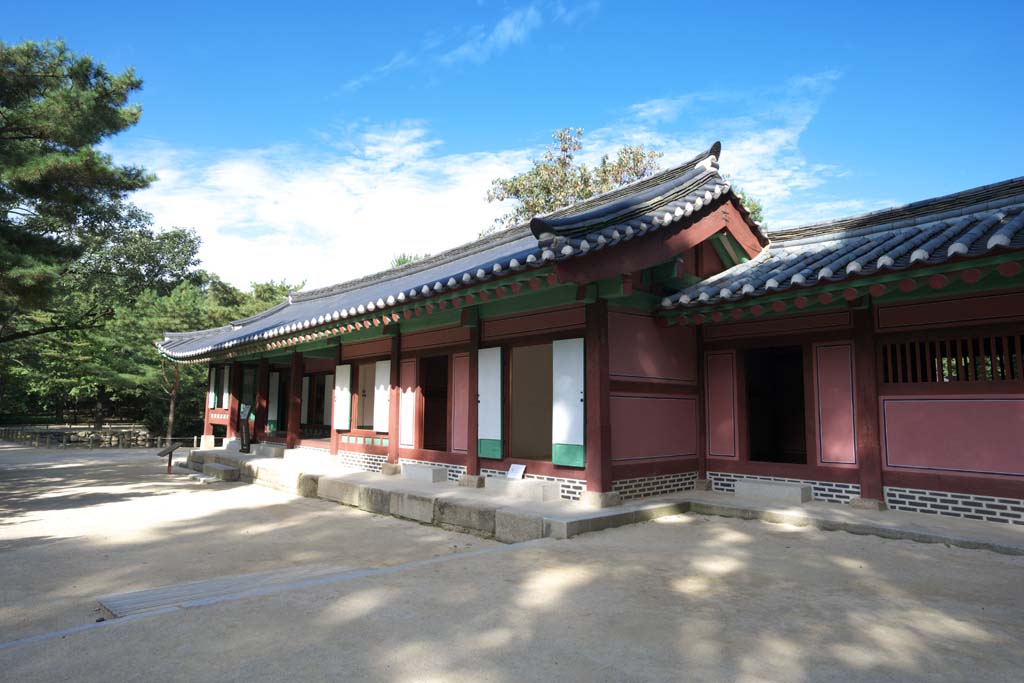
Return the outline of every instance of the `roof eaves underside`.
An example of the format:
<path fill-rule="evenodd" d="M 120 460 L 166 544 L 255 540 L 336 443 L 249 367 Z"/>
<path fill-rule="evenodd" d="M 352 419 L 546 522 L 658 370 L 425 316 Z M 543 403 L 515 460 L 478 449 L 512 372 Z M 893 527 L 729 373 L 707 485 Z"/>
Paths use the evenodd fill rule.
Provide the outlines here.
<path fill-rule="evenodd" d="M 783 234 L 787 239 L 778 241 L 779 234 L 757 258 L 726 270 L 663 299 L 663 308 L 690 308 L 737 302 L 793 289 L 840 282 L 850 278 L 903 271 L 913 267 L 936 266 L 955 260 L 984 257 L 1008 250 L 1024 250 L 1024 198 L 1023 194 L 988 199 L 985 203 L 954 206 L 941 200 L 932 200 L 930 205 L 938 211 L 930 215 L 919 212 L 912 219 L 904 216 L 898 221 L 871 225 L 858 224 L 853 218 L 842 223 L 858 227 L 809 233 L 796 229 Z M 968 193 L 959 193 L 956 197 L 976 197 Z M 880 211 L 870 216 L 893 216 Z M 911 206 L 919 208 L 928 203 L 920 202 Z"/>

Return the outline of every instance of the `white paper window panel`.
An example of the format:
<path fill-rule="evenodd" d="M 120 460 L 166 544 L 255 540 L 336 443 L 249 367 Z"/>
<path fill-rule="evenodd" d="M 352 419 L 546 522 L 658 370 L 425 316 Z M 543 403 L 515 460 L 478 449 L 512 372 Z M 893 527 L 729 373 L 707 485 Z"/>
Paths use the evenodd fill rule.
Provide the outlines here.
<path fill-rule="evenodd" d="M 333 424 L 339 429 L 349 429 L 351 425 L 351 365 L 337 365 L 334 377 L 333 402 Z"/>
<path fill-rule="evenodd" d="M 501 349 L 498 347 L 478 349 L 478 439 L 500 440 L 502 436 L 502 405 L 501 401 L 502 373 L 502 362 Z"/>
<path fill-rule="evenodd" d="M 222 395 L 222 408 L 227 408 L 230 404 L 230 366 L 226 365 L 223 368 Z"/>
<path fill-rule="evenodd" d="M 207 407 L 212 409 L 216 407 L 217 394 L 216 381 L 216 368 L 211 367 L 210 371 L 208 395 L 207 400 Z"/>
<path fill-rule="evenodd" d="M 373 429 L 377 432 L 389 432 L 390 396 L 390 360 L 376 361 L 375 368 L 374 399 L 373 414 Z"/>
<path fill-rule="evenodd" d="M 584 365 L 584 340 L 580 338 L 553 341 L 552 347 L 552 368 L 553 374 L 552 397 L 552 444 L 584 445 L 584 430 L 585 414 L 584 391 L 585 374 Z"/>

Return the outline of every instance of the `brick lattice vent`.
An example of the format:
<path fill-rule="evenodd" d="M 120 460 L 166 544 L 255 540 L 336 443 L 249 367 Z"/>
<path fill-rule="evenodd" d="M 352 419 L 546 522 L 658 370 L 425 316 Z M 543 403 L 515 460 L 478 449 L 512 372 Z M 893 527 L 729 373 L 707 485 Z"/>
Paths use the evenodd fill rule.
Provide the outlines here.
<path fill-rule="evenodd" d="M 622 500 L 627 500 L 646 497 L 650 497 L 685 491 L 694 490 L 698 475 L 696 471 L 618 480 L 614 481 L 612 485 L 613 490 L 619 493 Z"/>
<path fill-rule="evenodd" d="M 885 503 L 890 509 L 948 516 L 1020 525 L 1024 525 L 1024 499 L 1016 499 L 938 491 L 895 487 L 884 487 Z"/>
<path fill-rule="evenodd" d="M 387 462 L 387 456 L 339 450 L 338 454 L 341 464 L 371 472 L 380 472 L 383 464 Z"/>
<path fill-rule="evenodd" d="M 805 484 L 811 484 L 814 500 L 818 501 L 840 503 L 849 503 L 852 499 L 860 496 L 860 486 L 855 484 L 763 476 L 713 472 L 709 472 L 708 475 L 713 491 L 734 492 L 736 482 L 742 479 Z"/>

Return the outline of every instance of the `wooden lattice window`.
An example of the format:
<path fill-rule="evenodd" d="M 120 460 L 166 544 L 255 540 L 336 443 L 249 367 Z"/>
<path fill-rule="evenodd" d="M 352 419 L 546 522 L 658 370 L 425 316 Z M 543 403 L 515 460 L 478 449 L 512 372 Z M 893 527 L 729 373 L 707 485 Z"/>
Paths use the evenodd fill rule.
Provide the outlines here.
<path fill-rule="evenodd" d="M 886 384 L 908 384 L 1017 381 L 1023 379 L 1022 350 L 1024 339 L 1020 334 L 1004 335 L 946 336 L 915 340 L 892 341 L 881 344 L 882 381 Z"/>

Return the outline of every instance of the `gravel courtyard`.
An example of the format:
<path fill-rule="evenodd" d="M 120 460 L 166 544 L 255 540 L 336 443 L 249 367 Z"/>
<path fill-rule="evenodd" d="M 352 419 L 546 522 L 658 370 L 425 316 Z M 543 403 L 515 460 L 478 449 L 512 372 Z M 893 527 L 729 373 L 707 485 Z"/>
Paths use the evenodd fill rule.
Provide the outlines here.
<path fill-rule="evenodd" d="M 1024 658 L 1024 557 L 689 514 L 559 541 L 548 540 L 511 546 L 245 484 L 204 486 L 165 472 L 151 451 L 88 451 L 48 452 L 0 444 L 0 667 L 6 680 L 147 680 L 620 681 L 1019 680 Z M 358 571 L 329 582 L 141 617 L 96 622 L 98 596 L 215 578 L 317 564 Z"/>

